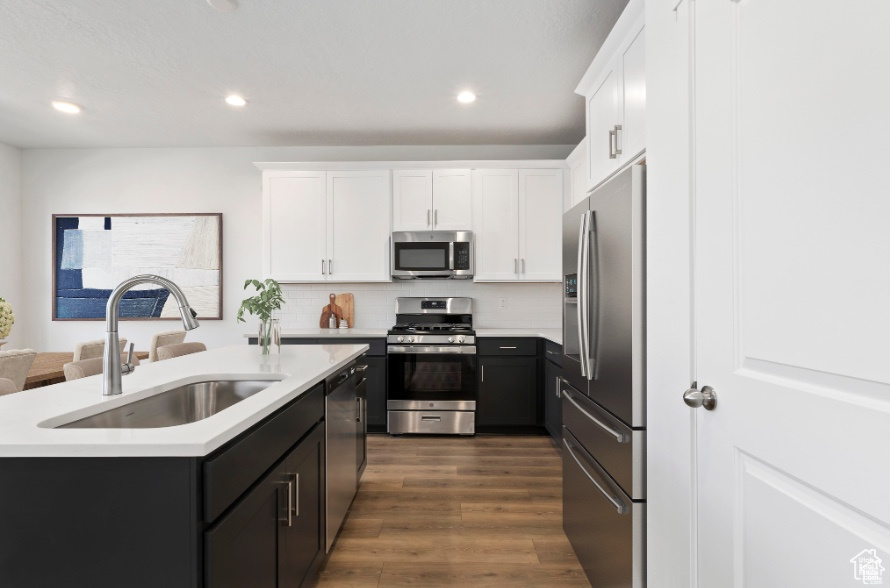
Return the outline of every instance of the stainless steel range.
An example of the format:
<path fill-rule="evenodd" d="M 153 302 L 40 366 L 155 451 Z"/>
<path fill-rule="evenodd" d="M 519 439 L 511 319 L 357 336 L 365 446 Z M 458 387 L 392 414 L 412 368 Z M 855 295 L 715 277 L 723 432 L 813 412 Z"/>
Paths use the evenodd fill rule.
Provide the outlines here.
<path fill-rule="evenodd" d="M 388 332 L 387 343 L 388 383 L 387 418 L 389 434 L 419 433 L 424 434 L 454 434 L 471 435 L 475 433 L 476 383 L 477 360 L 476 356 L 475 333 L 472 329 L 472 298 L 396 298 L 397 324 Z"/>

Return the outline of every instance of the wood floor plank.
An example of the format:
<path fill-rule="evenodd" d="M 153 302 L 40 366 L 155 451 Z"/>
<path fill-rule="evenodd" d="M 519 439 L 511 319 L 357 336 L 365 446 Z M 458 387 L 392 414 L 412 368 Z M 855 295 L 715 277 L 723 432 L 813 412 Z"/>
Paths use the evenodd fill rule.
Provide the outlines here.
<path fill-rule="evenodd" d="M 560 454 L 548 437 L 477 436 L 473 437 L 437 437 L 376 435 L 368 438 L 368 463 L 358 492 L 334 546 L 323 565 L 316 585 L 323 588 L 387 586 L 506 586 L 527 587 L 590 586 L 562 530 L 562 474 Z"/>
<path fill-rule="evenodd" d="M 589 587 L 590 585 L 580 567 L 549 564 L 541 564 L 451 563 L 424 564 L 395 562 L 385 562 L 380 579 L 380 586 L 395 587 L 410 586 L 414 587 L 453 586 L 465 587 L 486 586 L 508 586 L 512 588 L 571 587 Z"/>

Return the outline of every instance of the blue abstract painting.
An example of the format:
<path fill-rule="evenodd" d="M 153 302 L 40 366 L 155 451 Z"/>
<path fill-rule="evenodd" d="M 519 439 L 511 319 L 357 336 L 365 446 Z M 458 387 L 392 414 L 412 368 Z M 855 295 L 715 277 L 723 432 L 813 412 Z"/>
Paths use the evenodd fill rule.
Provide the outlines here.
<path fill-rule="evenodd" d="M 221 252 L 222 214 L 184 215 L 104 215 L 54 216 L 54 298 L 53 302 L 54 320 L 104 320 L 109 297 L 113 289 L 123 280 L 138 274 L 155 274 L 169 279 L 181 287 L 191 305 L 202 319 L 221 319 L 221 289 L 222 267 Z M 168 305 L 169 292 L 152 284 L 138 286 L 124 295 L 119 308 L 121 318 L 140 319 L 179 319 L 178 305 L 172 299 Z"/>

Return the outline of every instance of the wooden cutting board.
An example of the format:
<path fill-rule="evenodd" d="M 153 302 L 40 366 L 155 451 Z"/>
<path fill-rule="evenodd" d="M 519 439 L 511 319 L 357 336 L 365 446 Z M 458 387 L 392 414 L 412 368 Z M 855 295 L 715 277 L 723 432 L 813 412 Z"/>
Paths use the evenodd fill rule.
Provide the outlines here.
<path fill-rule="evenodd" d="M 342 294 L 337 294 L 335 298 L 335 304 L 340 307 L 342 314 L 340 319 L 345 319 L 349 328 L 354 328 L 354 298 L 352 293 L 346 293 Z"/>
<path fill-rule="evenodd" d="M 336 295 L 332 292 L 329 296 L 330 303 L 323 308 L 319 324 L 320 328 L 329 328 L 329 320 L 332 315 L 335 317 L 338 327 L 342 314 L 342 310 L 335 302 Z"/>

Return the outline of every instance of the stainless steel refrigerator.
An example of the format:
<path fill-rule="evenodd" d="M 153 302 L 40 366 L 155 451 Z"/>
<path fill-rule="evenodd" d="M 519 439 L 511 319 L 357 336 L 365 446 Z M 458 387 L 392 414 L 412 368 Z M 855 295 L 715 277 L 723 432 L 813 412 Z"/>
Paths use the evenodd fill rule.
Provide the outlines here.
<path fill-rule="evenodd" d="M 563 314 L 563 356 L 564 376 L 560 388 L 563 416 L 564 529 L 592 585 L 599 587 L 645 587 L 645 425 L 645 165 L 633 165 L 600 187 L 563 216 L 564 307 Z"/>

